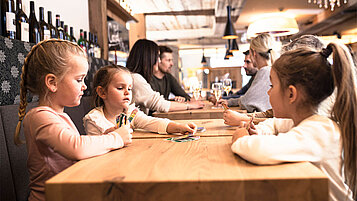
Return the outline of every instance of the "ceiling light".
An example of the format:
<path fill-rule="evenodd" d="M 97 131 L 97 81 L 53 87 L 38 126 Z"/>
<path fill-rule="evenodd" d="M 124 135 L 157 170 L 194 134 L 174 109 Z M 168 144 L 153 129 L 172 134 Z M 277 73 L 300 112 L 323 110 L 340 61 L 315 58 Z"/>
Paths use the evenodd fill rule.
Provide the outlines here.
<path fill-rule="evenodd" d="M 231 6 L 229 6 L 231 5 L 227 6 L 227 21 L 223 37 L 221 38 L 224 39 L 234 39 L 238 38 L 238 37 L 231 21 Z"/>
<path fill-rule="evenodd" d="M 268 16 L 270 17 L 265 17 L 257 20 L 249 25 L 247 32 L 248 38 L 252 38 L 262 33 L 268 33 L 275 37 L 280 36 L 282 36 L 291 35 L 299 32 L 299 29 L 297 23 L 295 19 L 291 17 L 279 16 Z"/>
<path fill-rule="evenodd" d="M 239 47 L 237 43 L 236 39 L 233 39 L 229 50 L 231 52 L 239 51 Z"/>
<path fill-rule="evenodd" d="M 314 4 L 318 4 L 320 9 L 321 8 L 324 7 L 326 9 L 328 9 L 329 5 L 331 7 L 331 11 L 334 11 L 335 6 L 336 6 L 340 7 L 341 5 L 340 0 L 314 0 L 313 2 Z M 312 3 L 312 0 L 308 0 L 308 3 Z M 347 0 L 344 0 L 343 3 L 346 4 L 347 2 Z"/>
<path fill-rule="evenodd" d="M 207 62 L 205 55 L 204 57 L 204 49 L 202 49 L 203 53 L 201 63 L 202 64 L 204 65 L 208 63 Z"/>

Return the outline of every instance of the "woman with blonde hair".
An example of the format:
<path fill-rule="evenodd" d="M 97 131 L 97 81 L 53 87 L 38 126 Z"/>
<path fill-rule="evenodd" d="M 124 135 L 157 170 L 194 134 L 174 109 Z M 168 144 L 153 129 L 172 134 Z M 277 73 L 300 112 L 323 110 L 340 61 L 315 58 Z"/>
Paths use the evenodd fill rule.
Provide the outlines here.
<path fill-rule="evenodd" d="M 277 57 L 277 52 L 275 51 L 277 44 L 273 38 L 268 34 L 263 33 L 259 35 L 252 40 L 250 44 L 250 57 L 255 67 L 258 68 L 255 78 L 247 92 L 242 97 L 225 100 L 219 100 L 219 103 L 225 103 L 229 106 L 238 106 L 250 112 L 256 111 L 260 112 L 265 111 L 272 108 L 271 107 L 267 93 L 270 84 L 269 77 L 271 66 L 274 61 Z M 226 112 L 232 112 L 230 109 Z"/>

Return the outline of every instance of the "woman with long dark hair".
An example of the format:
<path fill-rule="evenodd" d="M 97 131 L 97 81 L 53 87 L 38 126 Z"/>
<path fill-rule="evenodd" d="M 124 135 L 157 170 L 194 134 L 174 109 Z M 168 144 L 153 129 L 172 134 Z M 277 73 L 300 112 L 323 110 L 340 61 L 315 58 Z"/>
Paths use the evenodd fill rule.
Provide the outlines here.
<path fill-rule="evenodd" d="M 153 91 L 149 83 L 153 73 L 153 69 L 158 67 L 159 51 L 159 47 L 155 42 L 145 39 L 139 39 L 133 46 L 128 57 L 126 67 L 132 72 L 133 82 L 133 100 L 135 104 L 139 106 L 141 110 L 147 113 L 150 111 L 148 110 L 163 112 L 175 111 L 201 108 L 205 105 L 201 102 L 197 101 L 182 103 L 170 101 L 165 100 L 163 96 L 161 96 L 159 92 Z"/>

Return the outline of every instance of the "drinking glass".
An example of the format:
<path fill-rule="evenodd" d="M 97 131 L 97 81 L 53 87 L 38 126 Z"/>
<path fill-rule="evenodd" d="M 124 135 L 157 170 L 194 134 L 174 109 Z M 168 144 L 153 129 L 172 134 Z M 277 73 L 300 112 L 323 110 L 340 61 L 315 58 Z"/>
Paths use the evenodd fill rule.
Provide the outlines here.
<path fill-rule="evenodd" d="M 224 79 L 223 82 L 223 89 L 226 93 L 227 96 L 229 96 L 229 93 L 232 89 L 232 80 L 227 78 L 228 79 Z"/>
<path fill-rule="evenodd" d="M 194 84 L 193 83 L 192 90 L 193 96 L 196 101 L 199 100 L 201 94 L 202 86 L 202 82 L 198 82 Z"/>
<path fill-rule="evenodd" d="M 219 108 L 217 107 L 218 105 L 218 101 L 220 98 L 222 94 L 222 91 L 223 87 L 222 83 L 213 83 L 212 85 L 212 89 L 216 99 L 216 108 Z"/>

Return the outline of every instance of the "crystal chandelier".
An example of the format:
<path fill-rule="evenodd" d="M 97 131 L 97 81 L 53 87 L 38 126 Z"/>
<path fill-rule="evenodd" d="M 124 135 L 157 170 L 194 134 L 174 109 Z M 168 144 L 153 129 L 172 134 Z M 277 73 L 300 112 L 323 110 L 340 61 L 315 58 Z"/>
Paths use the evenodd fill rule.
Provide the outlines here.
<path fill-rule="evenodd" d="M 323 8 L 328 9 L 329 5 L 331 7 L 331 11 L 333 11 L 336 5 L 339 7 L 341 6 L 340 0 L 313 0 L 313 1 L 314 4 L 318 4 L 320 8 L 325 7 Z M 347 2 L 347 0 L 343 0 L 343 3 L 346 4 Z M 312 0 L 308 0 L 308 3 L 312 3 Z"/>

